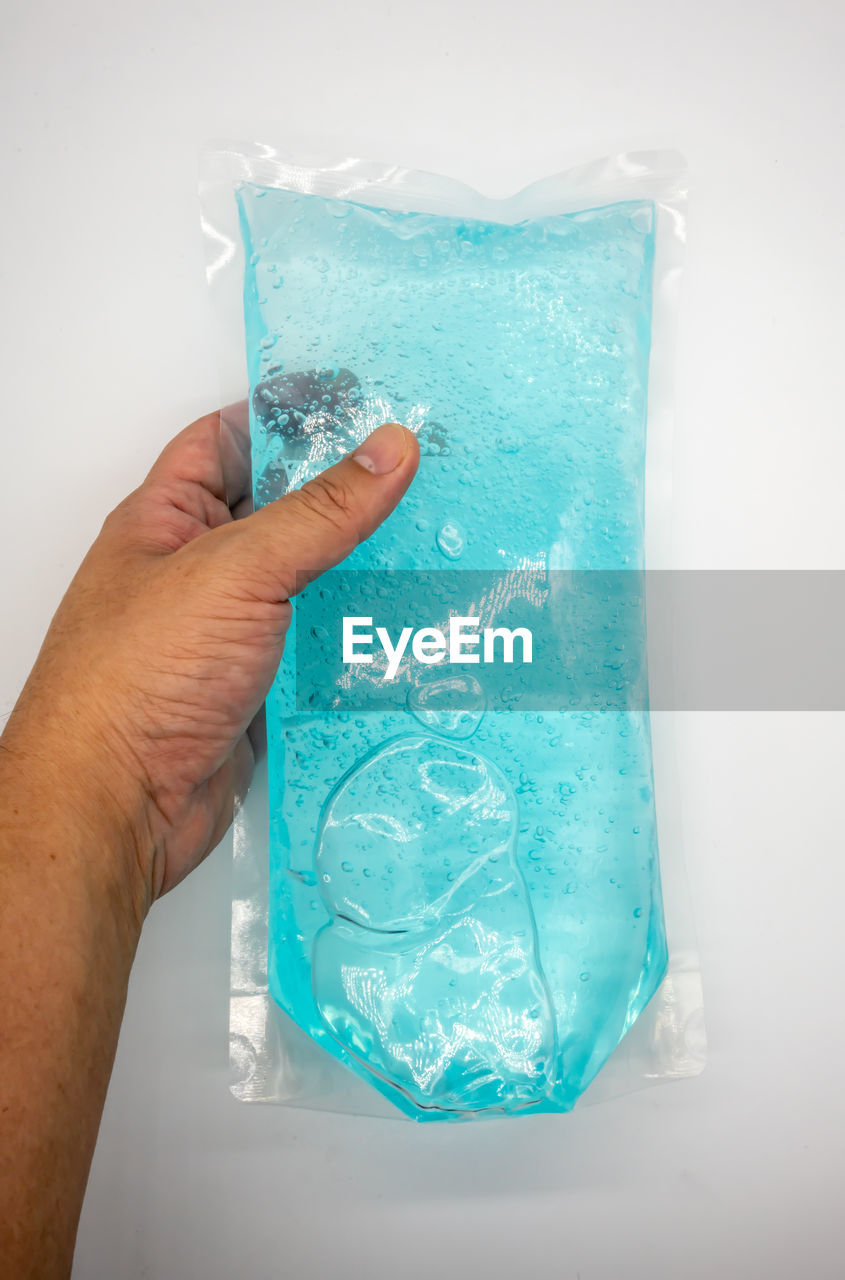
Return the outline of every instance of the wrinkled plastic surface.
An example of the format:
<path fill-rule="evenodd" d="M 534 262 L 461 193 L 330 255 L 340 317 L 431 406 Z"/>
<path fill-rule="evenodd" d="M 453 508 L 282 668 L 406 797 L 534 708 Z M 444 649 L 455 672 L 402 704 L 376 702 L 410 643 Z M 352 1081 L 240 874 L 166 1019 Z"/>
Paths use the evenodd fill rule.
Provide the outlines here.
<path fill-rule="evenodd" d="M 568 1110 L 654 994 L 666 968 L 647 713 L 543 710 L 449 712 L 440 670 L 403 711 L 340 717 L 296 714 L 284 663 L 268 701 L 270 819 L 269 984 L 274 998 L 305 1032 L 416 1118 L 458 1118 L 489 1111 Z M 512 224 L 376 209 L 359 203 L 244 183 L 237 191 L 246 258 L 245 307 L 252 413 L 254 493 L 259 504 L 306 480 L 390 418 L 416 429 L 424 452 L 418 477 L 396 514 L 346 563 L 357 569 L 639 568 L 643 558 L 643 478 L 655 208 L 642 199 Z"/>

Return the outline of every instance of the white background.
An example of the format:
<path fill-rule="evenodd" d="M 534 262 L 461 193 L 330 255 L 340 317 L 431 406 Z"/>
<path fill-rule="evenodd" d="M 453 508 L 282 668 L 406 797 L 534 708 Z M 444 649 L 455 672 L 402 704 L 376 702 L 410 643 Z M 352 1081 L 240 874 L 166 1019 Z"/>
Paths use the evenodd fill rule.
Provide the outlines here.
<path fill-rule="evenodd" d="M 611 151 L 676 145 L 689 157 L 695 184 L 677 366 L 677 565 L 692 567 L 842 567 L 844 230 L 842 156 L 845 11 L 832 0 L 645 0 L 485 0 L 380 0 L 370 3 L 149 0 L 32 0 L 4 7 L 2 45 L 2 579 L 0 713 L 11 708 L 57 600 L 105 513 L 139 479 L 161 445 L 182 425 L 215 405 L 216 387 L 194 187 L 197 145 L 209 135 L 283 141 L 312 135 L 344 152 L 447 173 L 495 194 Z M 469 1126 L 423 1126 L 237 1104 L 227 1093 L 228 853 L 226 846 L 152 914 L 141 947 L 81 1227 L 74 1276 L 95 1279 L 205 1277 L 564 1277 L 576 1280 L 835 1277 L 842 1274 L 843 1016 L 841 715 L 686 715 L 679 727 L 687 861 L 698 918 L 712 1059 L 706 1075 L 558 1118 Z"/>

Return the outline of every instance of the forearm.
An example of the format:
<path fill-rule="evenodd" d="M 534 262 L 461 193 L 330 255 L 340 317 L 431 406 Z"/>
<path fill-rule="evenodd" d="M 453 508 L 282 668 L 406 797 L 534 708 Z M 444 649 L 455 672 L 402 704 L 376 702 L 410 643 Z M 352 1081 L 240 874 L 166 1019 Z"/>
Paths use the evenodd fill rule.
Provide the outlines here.
<path fill-rule="evenodd" d="M 0 741 L 0 977 L 3 1005 L 0 1017 L 0 1249 L 4 1275 L 49 1277 L 69 1275 L 76 1228 L 116 1045 L 130 971 L 144 908 L 136 892 L 137 855 L 130 830 L 116 818 L 108 796 L 85 783 L 83 757 L 36 734 L 37 716 L 21 728 L 20 715 Z"/>

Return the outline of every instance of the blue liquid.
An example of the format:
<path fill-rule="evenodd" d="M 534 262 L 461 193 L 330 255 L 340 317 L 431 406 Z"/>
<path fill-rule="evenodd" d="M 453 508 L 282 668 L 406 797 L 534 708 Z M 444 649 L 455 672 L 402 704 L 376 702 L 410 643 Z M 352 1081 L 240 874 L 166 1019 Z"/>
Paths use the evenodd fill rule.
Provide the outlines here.
<path fill-rule="evenodd" d="M 436 668 L 400 711 L 310 716 L 294 712 L 290 649 L 268 699 L 271 840 L 269 983 L 275 1000 L 307 1033 L 416 1119 L 454 1119 L 490 1112 L 570 1110 L 656 990 L 666 966 L 647 712 L 546 710 L 490 714 L 481 695 L 450 707 L 448 669 Z M 345 563 L 349 569 L 632 569 L 642 567 L 644 447 L 654 238 L 652 206 L 640 202 L 511 225 L 381 211 L 354 204 L 243 185 L 237 194 L 247 258 L 245 305 L 256 502 L 267 501 L 334 462 L 384 420 L 403 421 L 419 433 L 423 455 L 418 478 L 387 523 Z"/>

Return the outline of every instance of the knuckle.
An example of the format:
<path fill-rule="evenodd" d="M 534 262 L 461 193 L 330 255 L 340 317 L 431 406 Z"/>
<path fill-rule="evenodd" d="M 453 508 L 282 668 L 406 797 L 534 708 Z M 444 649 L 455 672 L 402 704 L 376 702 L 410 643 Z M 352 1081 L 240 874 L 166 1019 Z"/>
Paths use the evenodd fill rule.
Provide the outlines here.
<path fill-rule="evenodd" d="M 316 477 L 298 491 L 300 506 L 311 516 L 327 522 L 340 529 L 347 530 L 354 512 L 354 506 L 351 492 L 345 484 L 325 474 Z"/>
<path fill-rule="evenodd" d="M 143 496 L 141 490 L 135 490 L 126 497 L 108 513 L 102 523 L 98 541 L 116 545 L 126 542 L 132 529 L 137 523 L 143 508 Z"/>

